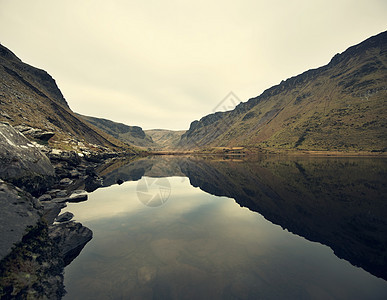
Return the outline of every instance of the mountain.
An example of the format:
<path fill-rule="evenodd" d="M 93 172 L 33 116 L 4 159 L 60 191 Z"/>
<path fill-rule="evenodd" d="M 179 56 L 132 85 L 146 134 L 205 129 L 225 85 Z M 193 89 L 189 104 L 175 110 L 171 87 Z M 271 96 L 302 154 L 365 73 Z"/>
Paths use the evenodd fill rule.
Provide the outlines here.
<path fill-rule="evenodd" d="M 320 68 L 309 70 L 297 76 L 288 79 L 266 90 L 259 96 L 240 104 L 232 111 L 213 113 L 191 123 L 189 130 L 183 134 L 178 146 L 185 149 L 219 147 L 249 147 L 285 149 L 324 150 L 387 151 L 387 115 L 386 111 L 387 87 L 387 32 L 383 32 L 334 56 L 328 64 Z"/>
<path fill-rule="evenodd" d="M 185 130 L 177 131 L 161 129 L 155 129 L 151 130 L 145 130 L 145 133 L 151 137 L 155 144 L 154 149 L 157 150 L 171 150 L 176 149 L 177 146 L 181 138 L 181 137 L 185 132 Z"/>
<path fill-rule="evenodd" d="M 144 132 L 141 127 L 135 126 L 131 126 L 105 119 L 75 114 L 79 117 L 85 120 L 101 130 L 105 132 L 119 140 L 127 144 L 142 147 L 154 147 L 155 145 L 151 137 Z"/>
<path fill-rule="evenodd" d="M 139 147 L 150 149 L 154 151 L 172 150 L 175 149 L 185 131 L 177 131 L 161 129 L 144 130 L 140 127 L 136 126 L 131 126 L 105 119 L 81 115 L 82 114 L 76 114 L 76 115 L 108 134 L 125 143 Z"/>
<path fill-rule="evenodd" d="M 136 152 L 136 150 L 126 145 L 120 141 L 96 128 L 77 116 L 73 113 L 58 87 L 54 79 L 45 71 L 31 66 L 22 62 L 17 56 L 4 46 L 0 45 L 0 121 L 16 126 L 28 136 L 28 133 L 39 133 L 44 136 L 45 132 L 50 131 L 45 137 L 47 139 L 53 135 L 48 142 L 53 148 L 58 148 L 68 150 L 78 150 L 81 148 L 86 148 L 96 150 L 115 150 L 119 149 L 129 151 Z"/>

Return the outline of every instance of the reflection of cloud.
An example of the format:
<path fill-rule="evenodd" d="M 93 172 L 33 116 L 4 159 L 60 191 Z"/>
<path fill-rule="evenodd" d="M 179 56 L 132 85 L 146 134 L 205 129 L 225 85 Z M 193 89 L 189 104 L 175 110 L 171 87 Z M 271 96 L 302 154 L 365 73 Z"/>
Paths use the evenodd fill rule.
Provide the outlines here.
<path fill-rule="evenodd" d="M 138 200 L 136 191 L 138 184 L 150 177 L 144 177 L 139 181 L 129 181 L 119 186 L 115 185 L 105 188 L 99 189 L 89 195 L 89 200 L 82 203 L 69 203 L 65 211 L 69 211 L 73 212 L 77 220 L 83 222 L 106 219 L 121 215 L 129 216 L 151 208 L 145 206 Z M 190 185 L 189 180 L 185 180 L 181 177 L 167 177 L 171 187 L 171 192 L 169 200 L 157 209 L 168 210 L 168 218 L 174 219 L 178 218 L 182 214 L 188 213 L 200 206 L 210 204 L 215 196 L 210 195 Z"/>

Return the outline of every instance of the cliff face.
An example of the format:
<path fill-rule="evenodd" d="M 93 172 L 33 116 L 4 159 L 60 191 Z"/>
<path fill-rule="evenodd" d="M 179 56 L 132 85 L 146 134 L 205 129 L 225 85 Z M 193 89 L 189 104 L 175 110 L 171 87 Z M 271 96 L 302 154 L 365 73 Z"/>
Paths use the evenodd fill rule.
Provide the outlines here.
<path fill-rule="evenodd" d="M 383 32 L 362 42 L 333 57 L 328 65 L 302 73 L 266 90 L 259 96 L 239 105 L 232 111 L 215 113 L 204 117 L 200 120 L 192 122 L 189 130 L 182 136 L 179 146 L 183 148 L 201 148 L 215 146 L 243 146 L 271 148 L 321 150 L 354 150 L 383 151 L 387 149 L 386 112 L 385 108 L 387 96 L 387 32 Z"/>
<path fill-rule="evenodd" d="M 129 148 L 121 142 L 92 126 L 79 118 L 72 112 L 53 78 L 46 72 L 28 65 L 24 63 L 5 47 L 0 44 L 0 121 L 7 122 L 13 125 L 21 125 L 55 133 L 54 137 L 50 139 L 49 143 L 52 143 L 54 147 L 61 148 L 72 149 L 80 143 L 86 145 L 88 144 L 95 148 L 102 147 L 113 149 L 124 147 Z"/>
<path fill-rule="evenodd" d="M 151 147 L 155 145 L 151 137 L 144 132 L 141 127 L 137 126 L 131 126 L 105 119 L 101 118 L 97 118 L 78 114 L 76 115 L 80 117 L 98 128 L 108 134 L 125 143 L 136 146 L 141 147 Z"/>

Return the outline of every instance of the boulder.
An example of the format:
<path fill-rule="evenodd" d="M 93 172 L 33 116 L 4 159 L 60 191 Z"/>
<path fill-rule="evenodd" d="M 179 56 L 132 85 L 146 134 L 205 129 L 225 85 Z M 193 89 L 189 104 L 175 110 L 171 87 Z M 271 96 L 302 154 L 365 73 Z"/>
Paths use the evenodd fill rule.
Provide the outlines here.
<path fill-rule="evenodd" d="M 85 201 L 88 199 L 88 194 L 84 191 L 82 192 L 76 192 L 71 195 L 68 198 L 68 202 L 72 202 L 75 203 Z"/>
<path fill-rule="evenodd" d="M 52 224 L 55 220 L 60 212 L 62 208 L 66 207 L 66 204 L 63 202 L 54 202 L 55 199 L 51 201 L 46 201 L 42 203 L 43 205 L 43 218 L 47 223 L 48 224 Z"/>
<path fill-rule="evenodd" d="M 52 137 L 56 134 L 55 133 L 50 131 L 46 131 L 38 128 L 34 128 L 29 126 L 21 125 L 15 126 L 15 128 L 21 132 L 25 135 L 29 137 L 43 141 L 47 141 Z"/>
<path fill-rule="evenodd" d="M 76 258 L 84 247 L 92 238 L 93 234 L 91 230 L 80 223 L 69 221 L 71 222 L 63 223 L 51 226 L 49 231 L 49 235 L 52 239 L 58 246 L 64 259 L 65 265 L 68 265 L 72 260 Z"/>
<path fill-rule="evenodd" d="M 31 193 L 36 194 L 43 192 L 54 182 L 55 176 L 54 169 L 49 159 L 21 133 L 8 124 L 0 123 L 0 178 L 13 184 Z"/>
<path fill-rule="evenodd" d="M 73 213 L 69 212 L 64 212 L 66 213 L 61 214 L 57 217 L 55 221 L 59 223 L 62 223 L 70 221 L 74 216 Z"/>
<path fill-rule="evenodd" d="M 103 186 L 103 181 L 101 178 L 92 176 L 87 176 L 84 181 L 85 185 L 85 190 L 88 192 L 92 192 L 99 188 Z"/>
<path fill-rule="evenodd" d="M 28 193 L 25 192 L 11 184 L 0 180 L 0 235 L 1 239 L 0 246 L 0 260 L 10 253 L 15 243 L 20 242 L 29 229 L 35 227 L 40 218 L 41 208 L 40 203 Z"/>

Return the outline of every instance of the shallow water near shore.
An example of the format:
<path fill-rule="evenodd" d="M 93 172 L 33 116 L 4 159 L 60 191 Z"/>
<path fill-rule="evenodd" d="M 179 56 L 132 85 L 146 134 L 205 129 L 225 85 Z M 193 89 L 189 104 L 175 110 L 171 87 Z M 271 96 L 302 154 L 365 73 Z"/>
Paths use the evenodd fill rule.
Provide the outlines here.
<path fill-rule="evenodd" d="M 387 295 L 387 282 L 384 277 L 386 232 L 386 189 L 382 176 L 386 174 L 386 160 L 364 159 L 262 159 L 255 161 L 230 161 L 164 157 L 157 157 L 131 163 L 105 175 L 105 181 L 122 178 L 134 171 L 142 173 L 139 181 L 128 181 L 99 189 L 90 194 L 88 202 L 69 204 L 66 210 L 74 213 L 75 220 L 92 229 L 94 236 L 81 253 L 65 270 L 66 299 L 384 299 Z M 374 223 L 379 229 L 369 227 Z"/>

